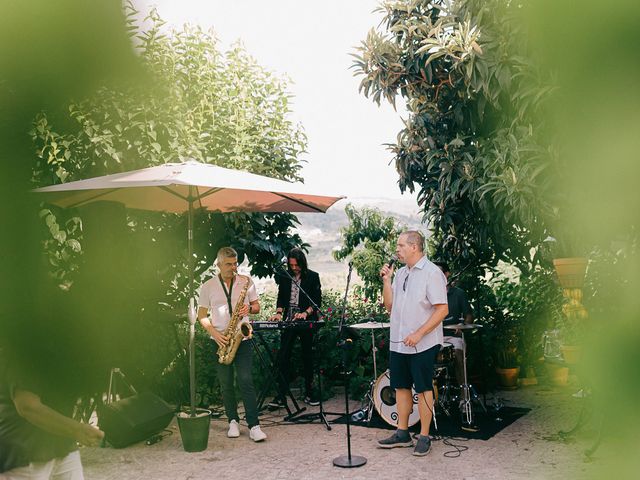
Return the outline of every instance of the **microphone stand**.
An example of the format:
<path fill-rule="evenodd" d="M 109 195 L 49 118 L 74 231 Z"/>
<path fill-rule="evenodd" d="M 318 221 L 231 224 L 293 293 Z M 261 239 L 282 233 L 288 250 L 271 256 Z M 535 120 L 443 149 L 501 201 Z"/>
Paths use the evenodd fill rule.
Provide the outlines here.
<path fill-rule="evenodd" d="M 351 451 L 350 416 L 349 407 L 349 393 L 350 371 L 348 370 L 349 362 L 349 353 L 354 344 L 350 338 L 343 338 L 343 330 L 345 325 L 347 305 L 347 299 L 353 265 L 353 263 L 349 261 L 349 268 L 343 304 L 342 314 L 340 319 L 338 331 L 338 342 L 337 346 L 342 349 L 342 368 L 344 377 L 345 389 L 345 408 L 347 436 L 347 455 L 342 455 L 333 459 L 333 465 L 338 467 L 347 468 L 353 468 L 365 465 L 367 461 L 366 457 L 356 455 L 352 456 Z"/>
<path fill-rule="evenodd" d="M 323 406 L 322 389 L 322 381 L 320 371 L 316 370 L 318 383 L 319 403 L 319 412 L 300 415 L 291 415 L 286 419 L 293 422 L 300 421 L 311 423 L 313 420 L 318 419 L 322 421 L 329 432 L 332 429 L 326 417 Z M 301 283 L 292 276 L 287 269 L 280 265 L 280 269 L 292 283 L 296 285 L 300 292 L 306 297 L 317 312 L 320 313 L 321 311 L 320 307 L 306 291 L 302 288 Z M 313 362 L 315 366 L 316 360 L 317 355 L 313 355 Z M 288 311 L 288 315 L 290 315 L 290 311 Z M 281 368 L 279 364 L 277 368 Z"/>

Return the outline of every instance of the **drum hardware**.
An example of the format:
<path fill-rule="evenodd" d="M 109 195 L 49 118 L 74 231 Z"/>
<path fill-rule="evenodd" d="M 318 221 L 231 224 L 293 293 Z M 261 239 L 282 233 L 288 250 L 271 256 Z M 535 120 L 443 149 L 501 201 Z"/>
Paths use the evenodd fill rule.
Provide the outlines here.
<path fill-rule="evenodd" d="M 452 363 L 455 359 L 455 353 L 454 346 L 450 344 L 446 343 L 442 345 L 440 350 L 436 356 L 436 362 L 435 360 L 436 368 L 440 365 L 448 365 Z"/>
<path fill-rule="evenodd" d="M 434 375 L 434 404 L 436 404 L 440 407 L 447 417 L 451 416 L 450 410 L 451 404 L 455 402 L 456 396 L 451 397 L 452 386 L 450 382 L 449 368 L 446 366 L 441 366 L 435 368 Z M 439 380 L 443 377 L 443 381 Z"/>
<path fill-rule="evenodd" d="M 483 327 L 479 324 L 468 324 L 461 323 L 453 325 L 444 325 L 444 329 L 460 331 L 464 347 L 463 349 L 463 372 L 464 384 L 460 386 L 462 401 L 460 408 L 462 419 L 462 430 L 477 431 L 474 420 L 473 413 L 473 407 L 472 402 L 478 403 L 486 413 L 488 413 L 486 407 L 479 397 L 474 387 L 468 383 L 466 353 L 466 344 L 464 334 L 465 330 L 474 330 Z"/>
<path fill-rule="evenodd" d="M 381 322 L 369 321 L 350 325 L 347 327 L 351 329 L 362 330 L 370 329 L 371 338 L 372 353 L 374 376 L 370 383 L 369 387 L 361 403 L 361 408 L 353 414 L 359 416 L 365 414 L 361 417 L 354 421 L 361 421 L 366 417 L 367 423 L 370 423 L 375 408 L 374 399 L 374 391 L 375 385 L 378 379 L 377 368 L 377 353 L 378 349 L 375 344 L 375 339 L 374 330 L 390 328 L 390 323 L 386 322 Z"/>

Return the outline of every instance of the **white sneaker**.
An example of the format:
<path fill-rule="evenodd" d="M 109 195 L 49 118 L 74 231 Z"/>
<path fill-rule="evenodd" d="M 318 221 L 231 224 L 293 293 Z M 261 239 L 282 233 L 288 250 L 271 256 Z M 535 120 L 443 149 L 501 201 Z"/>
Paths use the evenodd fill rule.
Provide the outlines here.
<path fill-rule="evenodd" d="M 229 429 L 227 435 L 230 438 L 236 438 L 240 436 L 239 425 L 237 421 L 235 420 L 231 420 L 229 424 Z"/>
<path fill-rule="evenodd" d="M 268 437 L 267 436 L 261 429 L 259 425 L 256 425 L 250 429 L 250 438 L 255 442 L 259 442 L 264 440 Z"/>

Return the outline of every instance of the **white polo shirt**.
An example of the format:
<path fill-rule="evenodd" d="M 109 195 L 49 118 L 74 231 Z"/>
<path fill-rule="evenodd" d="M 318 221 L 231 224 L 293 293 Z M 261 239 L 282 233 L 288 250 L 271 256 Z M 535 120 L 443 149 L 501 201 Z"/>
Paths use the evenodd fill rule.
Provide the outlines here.
<path fill-rule="evenodd" d="M 409 354 L 422 352 L 436 345 L 443 343 L 443 329 L 441 324 L 422 338 L 415 347 L 409 347 L 403 344 L 402 340 L 420 328 L 431 316 L 435 310 L 434 305 L 447 304 L 446 278 L 441 269 L 424 256 L 411 268 L 404 266 L 397 271 L 392 283 L 392 292 L 393 296 L 391 314 L 390 351 Z"/>
<path fill-rule="evenodd" d="M 210 313 L 210 317 L 213 327 L 222 333 L 227 327 L 230 320 L 230 315 L 228 301 L 218 276 L 217 275 L 203 283 L 201 288 L 198 302 L 198 306 L 208 309 Z M 247 279 L 242 276 L 239 280 L 237 276 L 233 284 L 231 292 L 231 302 L 232 308 L 235 308 L 241 292 Z M 258 299 L 255 285 L 252 281 L 245 297 L 244 303 L 248 305 L 252 302 Z M 242 321 L 248 321 L 248 316 L 245 316 Z"/>

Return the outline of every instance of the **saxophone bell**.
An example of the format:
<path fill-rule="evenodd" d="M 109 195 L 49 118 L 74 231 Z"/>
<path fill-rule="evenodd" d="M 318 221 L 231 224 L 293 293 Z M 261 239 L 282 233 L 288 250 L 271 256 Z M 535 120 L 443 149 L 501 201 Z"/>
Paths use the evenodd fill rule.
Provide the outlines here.
<path fill-rule="evenodd" d="M 251 339 L 253 335 L 253 330 L 252 325 L 246 322 L 244 322 L 240 324 L 240 330 L 245 339 Z"/>

